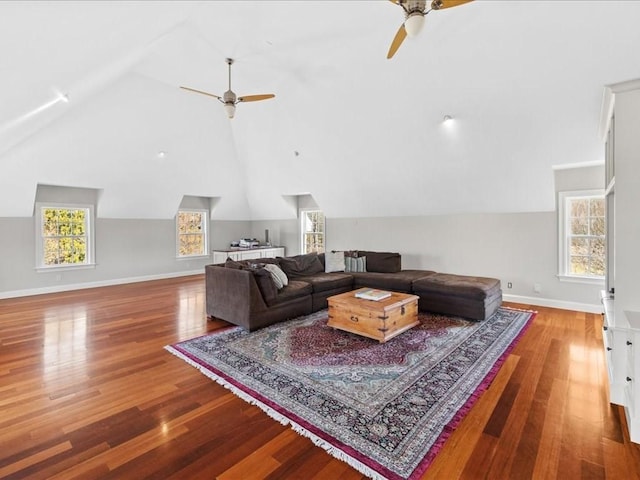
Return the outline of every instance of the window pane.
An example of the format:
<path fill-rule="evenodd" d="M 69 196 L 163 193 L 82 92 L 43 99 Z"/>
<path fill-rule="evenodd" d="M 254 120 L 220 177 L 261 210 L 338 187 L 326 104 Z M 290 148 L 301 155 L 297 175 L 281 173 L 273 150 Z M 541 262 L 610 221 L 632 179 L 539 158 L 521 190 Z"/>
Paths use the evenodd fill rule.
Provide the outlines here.
<path fill-rule="evenodd" d="M 583 238 L 572 238 L 570 245 L 570 255 L 574 256 L 575 255 L 587 255 L 589 252 L 589 239 Z"/>
<path fill-rule="evenodd" d="M 589 208 L 588 210 L 589 200 L 587 199 L 572 199 L 571 202 L 571 217 L 586 217 L 588 214 Z"/>
<path fill-rule="evenodd" d="M 44 265 L 53 265 L 58 263 L 58 239 L 52 238 L 48 238 L 44 240 Z"/>
<path fill-rule="evenodd" d="M 605 260 L 604 256 L 599 256 L 597 257 L 592 257 L 591 260 L 590 272 L 592 275 L 605 276 Z"/>
<path fill-rule="evenodd" d="M 180 255 L 196 255 L 203 254 L 203 240 L 201 235 L 186 234 L 180 237 Z"/>
<path fill-rule="evenodd" d="M 589 254 L 593 256 L 599 256 L 604 258 L 605 254 L 605 242 L 604 238 L 593 238 L 589 240 L 590 246 Z"/>
<path fill-rule="evenodd" d="M 586 275 L 589 271 L 589 261 L 588 257 L 578 256 L 570 256 L 570 269 L 571 269 L 570 273 L 576 275 Z"/>
<path fill-rule="evenodd" d="M 592 235 L 605 236 L 605 221 L 604 217 L 590 218 L 590 234 Z"/>
<path fill-rule="evenodd" d="M 571 218 L 571 235 L 588 235 L 588 220 L 585 218 Z"/>
<path fill-rule="evenodd" d="M 604 199 L 591 199 L 590 204 L 590 216 L 595 217 L 604 217 L 605 213 L 605 204 Z"/>

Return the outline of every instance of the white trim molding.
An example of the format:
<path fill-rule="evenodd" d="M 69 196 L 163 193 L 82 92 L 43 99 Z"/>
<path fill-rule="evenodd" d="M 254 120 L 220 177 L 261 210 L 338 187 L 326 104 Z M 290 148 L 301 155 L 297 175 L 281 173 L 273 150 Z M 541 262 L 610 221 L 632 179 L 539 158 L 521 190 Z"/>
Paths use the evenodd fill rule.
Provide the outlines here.
<path fill-rule="evenodd" d="M 602 304 L 589 304 L 537 297 L 532 297 L 507 294 L 503 294 L 503 301 L 530 305 L 534 305 L 553 308 L 599 314 L 603 313 Z"/>
<path fill-rule="evenodd" d="M 0 292 L 0 299 L 5 299 L 36 295 L 64 292 L 92 288 L 133 283 L 179 277 L 197 275 L 204 275 L 203 269 L 198 270 L 167 273 L 107 280 L 73 284 L 68 284 L 29 289 Z"/>

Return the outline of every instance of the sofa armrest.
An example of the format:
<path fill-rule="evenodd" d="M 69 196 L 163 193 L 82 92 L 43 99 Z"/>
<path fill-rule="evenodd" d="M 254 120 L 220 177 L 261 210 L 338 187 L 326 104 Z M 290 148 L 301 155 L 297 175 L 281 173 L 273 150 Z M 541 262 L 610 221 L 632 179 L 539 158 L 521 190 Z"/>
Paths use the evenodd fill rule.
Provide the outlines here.
<path fill-rule="evenodd" d="M 206 294 L 206 312 L 208 316 L 222 319 L 249 329 L 251 314 L 260 311 L 265 311 L 267 307 L 258 288 L 254 276 L 250 271 L 230 268 L 214 265 L 206 265 L 205 270 Z"/>

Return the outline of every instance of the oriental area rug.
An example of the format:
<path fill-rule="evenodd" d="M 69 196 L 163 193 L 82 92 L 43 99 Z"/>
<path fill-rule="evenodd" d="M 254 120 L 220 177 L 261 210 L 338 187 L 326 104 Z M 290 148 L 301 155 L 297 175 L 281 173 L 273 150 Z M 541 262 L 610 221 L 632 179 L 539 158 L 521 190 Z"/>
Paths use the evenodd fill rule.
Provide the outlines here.
<path fill-rule="evenodd" d="M 417 479 L 424 473 L 448 437 L 493 379 L 505 358 L 534 317 L 536 313 L 502 307 L 487 321 L 476 322 L 440 315 L 419 313 L 420 324 L 383 344 L 371 339 L 327 327 L 327 310 L 251 332 L 235 327 L 164 347 L 248 402 L 256 405 L 273 418 L 309 438 L 317 445 L 370 478 L 379 479 Z"/>

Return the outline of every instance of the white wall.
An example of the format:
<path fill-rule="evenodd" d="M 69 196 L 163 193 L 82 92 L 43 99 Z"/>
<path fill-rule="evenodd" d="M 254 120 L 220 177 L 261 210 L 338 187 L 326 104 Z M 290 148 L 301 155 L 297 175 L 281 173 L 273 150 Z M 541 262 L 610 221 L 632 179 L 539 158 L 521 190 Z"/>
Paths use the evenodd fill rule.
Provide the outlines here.
<path fill-rule="evenodd" d="M 96 268 L 63 270 L 40 273 L 35 270 L 35 227 L 33 218 L 0 218 L 0 251 L 4 252 L 0 264 L 0 298 L 67 290 L 119 283 L 199 273 L 203 272 L 204 265 L 211 263 L 211 257 L 176 259 L 175 221 L 171 219 L 162 220 L 118 219 L 96 218 Z M 246 234 L 252 229 L 249 221 L 211 221 L 210 242 L 211 249 L 228 246 L 229 240 Z"/>
<path fill-rule="evenodd" d="M 501 279 L 505 299 L 520 302 L 599 312 L 599 291 L 603 286 L 560 282 L 557 277 L 557 218 L 555 212 L 504 214 L 478 214 L 406 217 L 343 219 L 327 219 L 327 250 L 353 249 L 387 251 L 399 251 L 402 255 L 402 268 L 407 269 L 427 269 L 448 273 L 493 277 Z M 533 292 L 534 283 L 541 285 L 540 293 Z M 507 282 L 512 282 L 512 289 L 507 288 Z"/>
<path fill-rule="evenodd" d="M 285 255 L 290 256 L 298 255 L 300 251 L 299 219 L 291 219 L 289 220 L 253 221 L 252 223 L 251 236 L 261 241 L 264 241 L 265 233 L 265 229 L 269 230 L 270 243 L 274 246 L 285 246 Z"/>
<path fill-rule="evenodd" d="M 559 282 L 557 278 L 557 221 L 555 212 L 536 213 L 443 215 L 437 216 L 326 219 L 327 249 L 355 249 L 401 252 L 403 269 L 417 268 L 452 273 L 496 277 L 502 281 L 505 299 L 509 300 L 590 311 L 599 311 L 599 286 Z M 34 268 L 34 227 L 32 218 L 0 218 L 0 251 L 12 253 L 3 257 L 0 272 L 0 298 L 32 293 L 78 288 L 84 285 L 95 285 L 200 272 L 211 259 L 179 260 L 175 259 L 174 220 L 131 220 L 97 219 L 96 254 L 98 266 L 94 269 L 63 272 L 59 281 L 54 273 L 37 273 Z M 232 240 L 248 236 L 263 240 L 265 229 L 270 229 L 271 244 L 285 246 L 287 255 L 299 254 L 298 221 L 294 219 L 269 221 L 211 221 L 211 248 L 226 248 Z M 540 295 L 533 291 L 533 283 L 541 284 Z M 507 290 L 507 282 L 512 282 L 513 288 Z"/>

